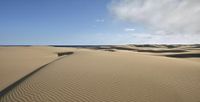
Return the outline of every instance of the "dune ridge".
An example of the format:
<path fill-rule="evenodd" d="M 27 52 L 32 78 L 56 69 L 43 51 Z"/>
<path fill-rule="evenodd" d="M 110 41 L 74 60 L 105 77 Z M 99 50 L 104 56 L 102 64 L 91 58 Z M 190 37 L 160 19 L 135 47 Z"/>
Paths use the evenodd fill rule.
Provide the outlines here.
<path fill-rule="evenodd" d="M 0 91 L 1 91 L 15 82 L 28 74 L 32 72 L 41 66 L 46 64 L 58 58 L 58 57 L 57 53 L 62 52 L 70 52 L 74 50 L 75 49 L 67 48 L 67 51 L 66 48 L 55 48 L 47 46 L 0 46 Z"/>
<path fill-rule="evenodd" d="M 63 57 L 60 57 L 46 64 L 41 66 L 42 67 L 37 68 L 31 72 L 24 76 L 20 79 L 8 86 L 2 90 L 0 92 L 0 98 L 10 91 L 15 87 L 25 80 L 32 75 L 36 73 L 42 69 L 43 68 L 44 68 L 50 64 L 55 62 L 63 58 L 65 56 L 61 56 Z M 73 54 L 72 51 L 71 53 L 67 53 L 67 55 Z"/>

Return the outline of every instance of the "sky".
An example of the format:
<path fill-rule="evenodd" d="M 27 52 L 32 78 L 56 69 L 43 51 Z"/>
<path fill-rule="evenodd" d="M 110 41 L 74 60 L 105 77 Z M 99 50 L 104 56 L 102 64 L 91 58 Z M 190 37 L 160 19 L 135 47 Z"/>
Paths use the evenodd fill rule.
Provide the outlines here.
<path fill-rule="evenodd" d="M 0 0 L 0 45 L 99 45 L 122 44 L 187 44 L 200 43 L 200 0 Z"/>

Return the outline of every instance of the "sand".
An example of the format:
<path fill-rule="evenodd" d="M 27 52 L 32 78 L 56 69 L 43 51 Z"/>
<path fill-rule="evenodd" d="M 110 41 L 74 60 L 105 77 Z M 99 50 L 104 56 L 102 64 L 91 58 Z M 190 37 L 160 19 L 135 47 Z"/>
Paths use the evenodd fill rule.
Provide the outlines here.
<path fill-rule="evenodd" d="M 55 48 L 44 46 L 39 46 L 25 47 L 21 46 L 23 47 L 0 47 L 0 91 L 2 90 L 11 84 L 20 79 L 24 76 L 33 71 L 39 67 L 56 59 L 57 57 L 56 51 L 57 52 L 65 51 L 65 49 L 61 48 Z M 69 47 L 68 50 L 70 50 Z"/>
<path fill-rule="evenodd" d="M 59 59 L 48 65 L 44 67 L 39 71 L 28 77 L 10 90 L 4 95 L 0 97 L 0 102 L 76 102 L 200 102 L 200 64 L 197 60 L 193 60 L 180 58 L 174 58 L 145 53 L 141 52 L 125 51 L 118 50 L 114 51 L 107 51 L 86 49 L 64 48 L 64 50 L 60 48 L 46 47 L 34 48 L 30 47 L 28 51 L 27 48 L 22 48 L 24 50 L 19 50 L 20 48 L 14 48 L 18 49 L 20 53 L 29 51 L 26 53 L 33 51 L 32 55 L 34 59 L 31 58 L 32 63 L 26 66 L 27 63 L 21 63 L 18 58 L 22 61 L 28 61 L 27 56 L 16 56 L 13 63 L 9 60 L 12 55 L 1 57 L 0 72 L 4 72 L 2 80 L 17 80 L 20 78 L 10 78 L 17 75 L 21 77 L 29 73 L 37 67 L 42 65 L 42 59 L 43 57 L 47 63 L 54 59 L 58 59 L 55 52 L 64 51 L 73 51 L 73 54 L 60 57 Z M 11 65 L 13 65 L 13 67 L 4 68 L 2 61 Z M 25 67 L 18 68 L 16 63 L 20 63 Z M 8 48 L 3 48 L 7 52 L 11 50 Z M 14 71 L 8 71 L 10 70 L 16 70 Z M 48 61 L 45 58 L 47 57 Z M 4 59 L 8 58 L 8 60 Z"/>

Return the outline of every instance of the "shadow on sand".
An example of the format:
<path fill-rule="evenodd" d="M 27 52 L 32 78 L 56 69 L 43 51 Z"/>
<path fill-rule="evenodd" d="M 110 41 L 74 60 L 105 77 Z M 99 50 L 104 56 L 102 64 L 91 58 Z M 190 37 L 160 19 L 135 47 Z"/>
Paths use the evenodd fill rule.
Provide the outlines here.
<path fill-rule="evenodd" d="M 186 50 L 152 50 L 138 49 L 131 48 L 121 47 L 112 47 L 113 49 L 124 50 L 132 51 L 143 52 L 157 53 L 174 53 L 187 52 Z"/>
<path fill-rule="evenodd" d="M 6 89 L 0 90 L 0 99 L 7 93 L 10 91 L 22 82 L 31 76 L 44 68 L 50 64 L 51 64 L 57 61 L 62 59 L 63 58 L 65 57 L 59 57 L 59 58 L 48 63 L 40 67 L 28 74 L 23 77 L 10 85 L 5 88 Z M 75 52 L 64 52 L 60 53 L 57 54 L 61 55 L 70 55 L 74 53 Z"/>
<path fill-rule="evenodd" d="M 164 56 L 169 57 L 182 58 L 200 58 L 200 53 L 193 53 L 189 54 L 178 54 L 166 55 Z"/>
<path fill-rule="evenodd" d="M 186 50 L 138 50 L 138 52 L 145 52 L 158 53 L 174 53 L 187 52 Z"/>
<path fill-rule="evenodd" d="M 55 46 L 54 44 L 54 47 L 71 47 L 80 48 L 84 48 L 98 50 L 103 50 L 107 51 L 114 52 L 117 50 L 125 50 L 129 51 L 142 52 L 157 53 L 175 53 L 188 52 L 187 50 L 171 49 L 172 48 L 176 48 L 184 45 L 130 45 L 132 46 L 136 46 L 136 48 L 132 47 L 133 48 L 129 47 L 118 46 L 108 45 L 85 45 L 69 46 L 57 46 L 59 45 Z M 170 49 L 165 50 L 157 49 L 158 50 L 145 49 L 141 49 L 138 47 L 146 47 L 155 48 L 159 48 L 159 46 L 164 46 Z M 200 47 L 200 45 L 198 44 L 194 45 L 192 45 L 196 48 Z M 62 57 L 62 53 L 60 54 L 58 54 L 58 56 L 61 55 Z"/>

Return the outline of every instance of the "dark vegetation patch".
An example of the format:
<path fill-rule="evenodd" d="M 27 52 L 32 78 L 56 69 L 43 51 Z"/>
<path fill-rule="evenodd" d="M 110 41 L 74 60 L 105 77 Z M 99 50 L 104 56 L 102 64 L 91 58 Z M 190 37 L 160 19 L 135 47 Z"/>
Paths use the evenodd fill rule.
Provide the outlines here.
<path fill-rule="evenodd" d="M 153 45 L 146 44 L 142 45 L 134 45 L 132 46 L 139 47 L 147 47 L 154 48 L 158 48 L 158 46 L 157 45 Z"/>
<path fill-rule="evenodd" d="M 57 53 L 58 57 L 66 55 L 70 55 L 74 53 L 75 52 L 59 52 Z"/>
<path fill-rule="evenodd" d="M 115 52 L 117 50 L 111 49 L 104 49 L 104 51 Z"/>
<path fill-rule="evenodd" d="M 191 47 L 194 48 L 200 48 L 200 44 L 195 44 Z"/>
<path fill-rule="evenodd" d="M 111 46 L 112 49 L 123 50 L 136 51 L 138 49 L 124 47 L 115 46 Z"/>
<path fill-rule="evenodd" d="M 170 49 L 175 48 L 177 48 L 183 45 L 162 45 Z"/>

